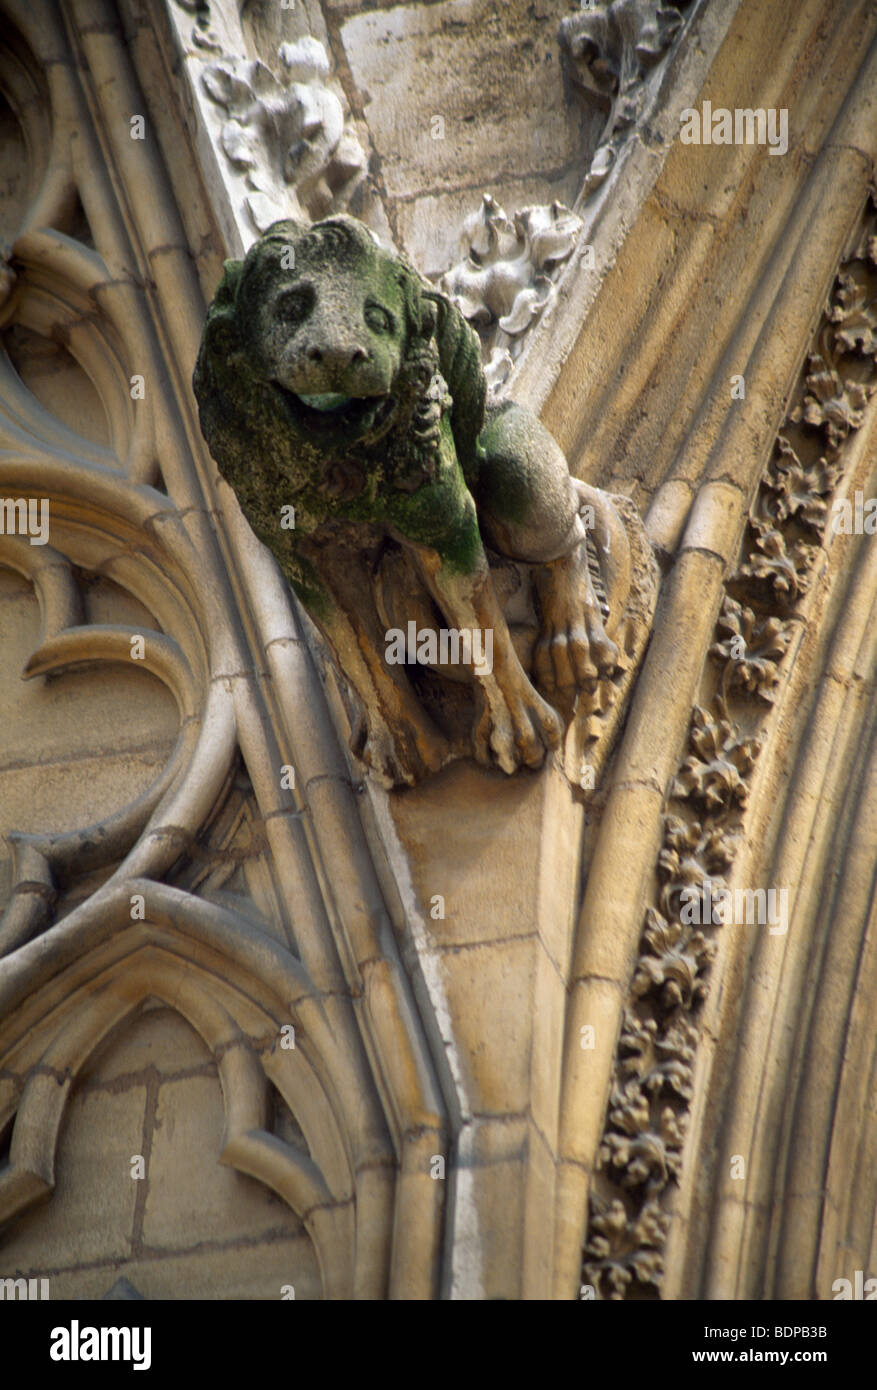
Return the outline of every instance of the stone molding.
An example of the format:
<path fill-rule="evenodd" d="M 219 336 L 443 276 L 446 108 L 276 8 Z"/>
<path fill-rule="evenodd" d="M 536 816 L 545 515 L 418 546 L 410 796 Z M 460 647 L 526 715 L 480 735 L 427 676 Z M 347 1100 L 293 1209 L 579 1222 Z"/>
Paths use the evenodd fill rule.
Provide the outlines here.
<path fill-rule="evenodd" d="M 669 1224 L 666 1199 L 679 1176 L 691 1100 L 697 1042 L 718 931 L 711 919 L 702 932 L 681 920 L 683 891 L 729 888 L 755 766 L 767 735 L 765 707 L 776 703 L 800 644 L 795 639 L 809 619 L 812 571 L 827 552 L 826 520 L 831 500 L 840 495 L 854 435 L 864 422 L 864 406 L 877 388 L 877 347 L 869 327 L 877 309 L 877 217 L 869 208 L 850 258 L 842 264 L 789 410 L 750 510 L 740 562 L 728 577 L 709 655 L 718 670 L 711 701 L 693 708 L 687 758 L 681 763 L 663 814 L 663 844 L 656 867 L 661 894 L 647 910 L 643 938 L 619 1042 L 591 1212 L 582 1276 L 603 1298 L 620 1299 L 660 1289 L 664 1271 L 662 1252 Z"/>
<path fill-rule="evenodd" d="M 52 544 L 33 548 L 21 537 L 3 537 L 1 559 L 32 582 L 42 602 L 43 632 L 24 674 L 30 679 L 131 660 L 134 637 L 143 639 L 142 667 L 166 685 L 179 709 L 179 735 L 170 760 L 145 794 L 99 822 L 72 831 L 12 835 L 15 883 L 0 929 L 0 1053 L 4 1058 L 2 1124 L 14 1119 L 10 1165 L 0 1178 L 4 1216 L 19 1213 L 53 1190 L 55 1145 L 70 1086 L 94 1050 L 148 997 L 164 998 L 184 1015 L 218 1058 L 229 1125 L 219 1160 L 266 1183 L 297 1211 L 314 1241 L 327 1297 L 436 1296 L 443 1185 L 428 1179 L 429 1155 L 447 1151 L 444 1100 L 355 809 L 355 794 L 287 593 L 267 558 L 244 532 L 232 496 L 219 486 L 200 443 L 189 381 L 205 310 L 198 273 L 161 153 L 172 112 L 152 114 L 112 7 L 101 0 L 75 0 L 68 12 L 82 60 L 70 61 L 66 27 L 54 6 L 4 6 L 37 75 L 49 71 L 48 108 L 23 107 L 36 167 L 52 169 L 9 251 L 17 278 L 3 321 L 62 338 L 95 385 L 110 423 L 111 447 L 94 446 L 60 423 L 23 388 L 4 355 L 0 477 L 4 494 L 49 500 Z M 262 837 L 257 857 L 287 889 L 261 914 L 247 895 L 225 895 L 221 905 L 209 883 L 186 867 L 186 857 L 222 826 L 214 851 L 235 858 L 238 815 L 222 818 L 243 761 L 246 807 Z M 154 628 L 87 622 L 79 588 L 84 571 L 104 573 L 154 615 Z M 279 1089 L 309 1138 L 309 1156 L 265 1128 L 268 1082 Z M 93 247 L 78 239 L 73 219 L 77 190 L 87 210 Z M 189 176 L 187 217 L 204 213 L 197 173 Z M 37 1064 L 53 1056 L 67 1079 L 61 1090 Z M 283 1054 L 276 1031 L 287 1022 L 296 1028 L 296 1048 Z M 346 846 L 344 871 L 327 872 L 341 835 Z M 287 692 L 282 717 L 277 714 L 272 679 Z M 299 775 L 288 789 L 279 772 L 290 763 Z M 99 95 L 93 111 L 83 89 L 87 79 Z M 132 115 L 143 119 L 143 138 L 132 138 Z M 248 576 L 244 595 L 230 575 Z M 119 179 L 105 175 L 111 157 Z"/>

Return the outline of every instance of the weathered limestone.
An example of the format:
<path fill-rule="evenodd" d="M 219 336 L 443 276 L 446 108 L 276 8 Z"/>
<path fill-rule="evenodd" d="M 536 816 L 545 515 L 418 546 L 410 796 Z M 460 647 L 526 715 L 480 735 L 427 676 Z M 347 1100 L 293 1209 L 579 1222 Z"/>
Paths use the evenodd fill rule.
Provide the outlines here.
<path fill-rule="evenodd" d="M 293 8 L 127 0 L 4 0 L 0 81 L 0 499 L 49 503 L 48 544 L 0 534 L 0 912 L 0 1272 L 51 1277 L 53 1298 L 277 1298 L 292 1284 L 297 1298 L 573 1298 L 590 1282 L 599 1297 L 828 1300 L 834 1279 L 876 1275 L 873 942 L 875 537 L 832 529 L 835 502 L 877 495 L 874 423 L 874 4 L 598 2 L 587 15 L 565 0 L 412 0 L 360 10 L 354 0 L 303 0 Z M 344 751 L 356 715 L 344 680 L 201 443 L 189 379 L 224 259 L 242 257 L 270 215 L 316 219 L 343 206 L 472 308 L 538 309 L 508 347 L 513 366 L 495 393 L 525 402 L 557 439 L 577 477 L 607 491 L 626 518 L 641 513 L 662 571 L 659 605 L 639 609 L 615 695 L 543 771 L 506 776 L 463 759 L 411 791 L 387 793 Z M 790 147 L 680 143 L 680 111 L 712 107 L 786 109 Z M 702 905 L 704 878 L 735 890 L 790 889 L 788 930 L 682 919 L 686 890 Z M 570 210 L 562 259 L 540 261 L 522 219 L 557 202 Z M 515 238 L 479 251 L 479 208 L 506 209 Z M 637 558 L 645 592 L 652 562 L 645 540 Z"/>

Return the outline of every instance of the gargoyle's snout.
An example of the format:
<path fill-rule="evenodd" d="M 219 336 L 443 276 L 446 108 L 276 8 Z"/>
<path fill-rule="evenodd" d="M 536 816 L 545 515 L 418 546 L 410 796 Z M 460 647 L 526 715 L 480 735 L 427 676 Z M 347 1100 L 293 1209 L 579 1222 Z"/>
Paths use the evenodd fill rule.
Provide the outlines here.
<path fill-rule="evenodd" d="M 304 355 L 308 362 L 320 365 L 327 371 L 342 372 L 357 364 L 367 361 L 369 355 L 365 348 L 357 344 L 342 346 L 315 343 L 308 346 Z"/>
<path fill-rule="evenodd" d="M 273 378 L 297 395 L 340 394 L 349 397 L 371 397 L 385 394 L 389 385 L 389 375 L 385 364 L 379 363 L 366 345 L 353 335 L 333 337 L 314 335 L 299 344 L 291 345 L 284 354 L 281 367 Z"/>

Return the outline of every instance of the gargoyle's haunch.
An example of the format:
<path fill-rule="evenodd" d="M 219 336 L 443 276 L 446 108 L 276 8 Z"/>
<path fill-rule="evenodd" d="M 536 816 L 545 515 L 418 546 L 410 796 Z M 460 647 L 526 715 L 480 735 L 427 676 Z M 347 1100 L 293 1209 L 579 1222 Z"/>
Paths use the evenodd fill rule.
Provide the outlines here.
<path fill-rule="evenodd" d="M 351 746 L 387 784 L 410 783 L 467 753 L 507 771 L 541 765 L 547 750 L 558 746 L 577 692 L 614 667 L 618 653 L 609 637 L 624 607 L 630 580 L 627 536 L 607 497 L 571 478 L 561 449 L 531 412 L 510 402 L 488 410 L 477 337 L 453 305 L 354 219 L 334 217 L 313 225 L 274 223 L 241 262 L 229 262 L 209 314 L 194 379 L 204 435 L 256 534 L 270 547 L 360 699 L 363 712 Z M 493 666 L 445 668 L 432 681 L 466 680 L 473 695 L 465 729 L 448 716 L 441 697 L 425 699 L 421 670 L 384 660 L 387 627 L 405 623 L 493 633 Z M 511 639 L 485 550 L 506 573 L 519 561 L 532 576 L 539 631 L 532 649 L 532 684 Z M 295 507 L 295 530 L 281 529 L 282 507 Z M 588 539 L 582 517 L 586 511 L 594 527 Z"/>

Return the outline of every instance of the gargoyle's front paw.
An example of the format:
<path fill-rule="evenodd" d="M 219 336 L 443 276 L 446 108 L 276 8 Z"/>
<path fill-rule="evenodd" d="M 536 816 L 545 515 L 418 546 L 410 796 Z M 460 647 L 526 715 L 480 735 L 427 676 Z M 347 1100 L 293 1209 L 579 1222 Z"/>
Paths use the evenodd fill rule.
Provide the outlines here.
<path fill-rule="evenodd" d="M 565 703 L 571 701 L 579 690 L 592 690 L 601 676 L 610 674 L 615 670 L 618 660 L 618 648 L 606 636 L 598 616 L 591 624 L 584 621 L 573 622 L 566 628 L 544 630 L 533 651 L 533 666 L 536 685 L 551 699 L 558 697 Z"/>
<path fill-rule="evenodd" d="M 558 747 L 563 735 L 563 727 L 557 714 L 530 685 L 522 673 L 521 681 L 502 687 L 495 684 L 481 691 L 483 707 L 477 719 L 473 733 L 474 749 L 477 760 L 484 765 L 490 765 L 492 755 L 504 773 L 513 774 L 521 765 L 536 769 L 542 765 L 547 751 Z"/>
<path fill-rule="evenodd" d="M 571 706 L 577 691 L 593 689 L 600 676 L 611 674 L 617 666 L 619 655 L 617 647 L 606 635 L 599 606 L 587 567 L 585 548 L 583 543 L 570 554 L 541 568 L 536 579 L 542 617 L 542 630 L 533 652 L 533 668 L 535 681 L 545 694 L 565 706 Z"/>
<path fill-rule="evenodd" d="M 362 716 L 350 740 L 351 751 L 368 767 L 385 788 L 390 789 L 403 785 L 413 786 L 431 773 L 438 771 L 453 755 L 450 745 L 437 729 L 430 728 L 424 723 L 418 726 L 401 719 L 393 731 L 381 720 Z"/>

